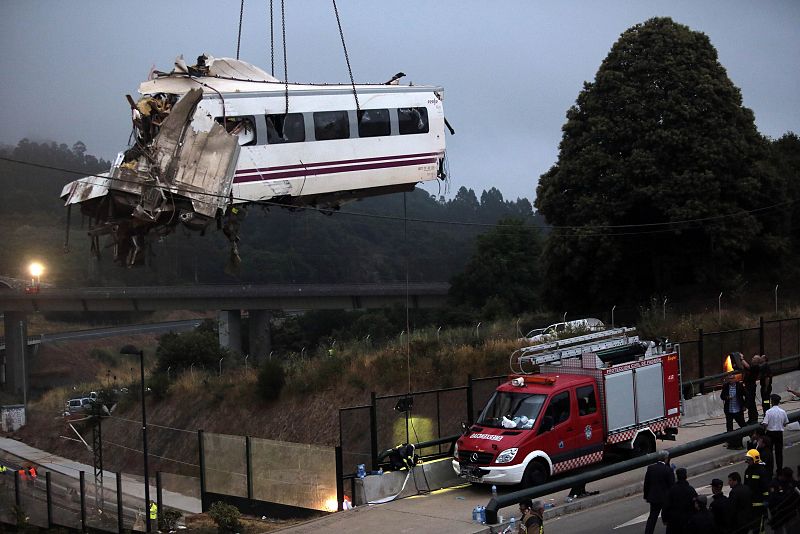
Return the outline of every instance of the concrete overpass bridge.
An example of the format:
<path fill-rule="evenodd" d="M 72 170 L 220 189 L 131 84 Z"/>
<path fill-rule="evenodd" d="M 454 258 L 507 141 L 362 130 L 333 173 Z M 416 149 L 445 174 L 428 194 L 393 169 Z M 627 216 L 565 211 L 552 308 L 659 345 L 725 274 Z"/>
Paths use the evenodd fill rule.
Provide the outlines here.
<path fill-rule="evenodd" d="M 160 286 L 156 287 L 42 288 L 38 293 L 29 293 L 20 288 L 0 286 L 0 312 L 4 313 L 5 343 L 4 390 L 17 393 L 22 399 L 24 386 L 27 382 L 27 314 L 50 311 L 130 311 L 185 310 L 218 311 L 220 344 L 241 352 L 241 313 L 245 310 L 249 317 L 250 355 L 257 360 L 270 352 L 271 345 L 269 323 L 272 310 L 302 310 L 335 309 L 341 310 L 376 309 L 408 304 L 412 308 L 429 308 L 441 306 L 445 301 L 450 285 L 445 283 L 386 284 L 238 285 Z"/>

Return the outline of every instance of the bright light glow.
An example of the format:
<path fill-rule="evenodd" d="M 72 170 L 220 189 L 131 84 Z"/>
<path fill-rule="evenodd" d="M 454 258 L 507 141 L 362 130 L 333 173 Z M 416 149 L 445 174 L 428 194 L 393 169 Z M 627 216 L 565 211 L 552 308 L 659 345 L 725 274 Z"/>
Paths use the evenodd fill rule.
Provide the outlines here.
<path fill-rule="evenodd" d="M 44 268 L 42 264 L 38 262 L 34 262 L 30 264 L 29 269 L 31 276 L 35 277 L 39 277 L 43 274 Z"/>
<path fill-rule="evenodd" d="M 336 512 L 338 509 L 338 502 L 336 497 L 331 497 L 327 499 L 326 499 L 324 503 L 324 507 L 326 511 L 332 512 Z"/>

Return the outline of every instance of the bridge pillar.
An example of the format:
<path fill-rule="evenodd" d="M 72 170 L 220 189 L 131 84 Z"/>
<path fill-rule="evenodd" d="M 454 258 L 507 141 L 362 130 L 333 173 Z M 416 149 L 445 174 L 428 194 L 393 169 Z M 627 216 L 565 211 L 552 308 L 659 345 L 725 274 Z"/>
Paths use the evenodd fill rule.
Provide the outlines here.
<path fill-rule="evenodd" d="M 3 377 L 3 390 L 9 393 L 16 394 L 23 401 L 27 401 L 29 366 L 27 344 L 27 315 L 22 312 L 5 312 L 4 317 L 5 347 L 5 363 Z"/>
<path fill-rule="evenodd" d="M 249 353 L 256 364 L 268 357 L 271 350 L 271 337 L 270 324 L 271 314 L 270 310 L 249 310 Z"/>
<path fill-rule="evenodd" d="M 240 310 L 220 310 L 218 317 L 219 343 L 221 347 L 226 348 L 241 354 L 242 350 L 241 333 L 241 314 Z"/>

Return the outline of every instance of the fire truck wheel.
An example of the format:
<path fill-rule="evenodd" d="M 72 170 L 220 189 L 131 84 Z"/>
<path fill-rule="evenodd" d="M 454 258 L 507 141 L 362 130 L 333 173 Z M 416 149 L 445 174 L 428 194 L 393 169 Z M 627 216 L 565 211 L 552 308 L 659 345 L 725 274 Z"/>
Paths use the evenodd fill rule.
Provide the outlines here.
<path fill-rule="evenodd" d="M 637 457 L 654 452 L 655 452 L 656 448 L 655 440 L 652 435 L 645 433 L 640 433 L 633 442 L 632 451 L 632 456 Z"/>
<path fill-rule="evenodd" d="M 527 467 L 522 478 L 522 485 L 526 488 L 543 484 L 547 481 L 548 473 L 546 466 L 541 462 L 536 460 L 532 460 Z"/>

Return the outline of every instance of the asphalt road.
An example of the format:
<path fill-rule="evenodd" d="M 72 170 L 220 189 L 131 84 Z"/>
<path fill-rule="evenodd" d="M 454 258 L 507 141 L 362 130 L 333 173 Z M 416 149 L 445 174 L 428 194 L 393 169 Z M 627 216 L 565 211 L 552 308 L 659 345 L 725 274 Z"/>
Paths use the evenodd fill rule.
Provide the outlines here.
<path fill-rule="evenodd" d="M 545 523 L 545 531 L 575 534 L 587 533 L 641 534 L 644 530 L 650 507 L 643 499 L 641 493 L 637 495 L 571 514 L 565 515 Z M 743 476 L 746 463 L 742 461 L 689 479 L 690 484 L 701 494 L 711 495 L 710 482 L 713 478 L 719 478 L 725 481 L 726 486 L 724 490 L 727 495 L 727 475 L 736 470 Z M 784 450 L 784 465 L 796 468 L 800 462 L 800 443 Z M 663 534 L 666 530 L 660 519 L 655 532 Z M 680 466 L 680 457 L 675 461 Z"/>
<path fill-rule="evenodd" d="M 47 334 L 42 335 L 41 342 L 44 343 L 68 340 L 77 340 L 94 339 L 132 334 L 153 333 L 180 332 L 191 330 L 201 324 L 202 319 L 193 319 L 191 320 L 185 320 L 146 324 L 142 324 L 100 328 L 88 330 Z"/>

